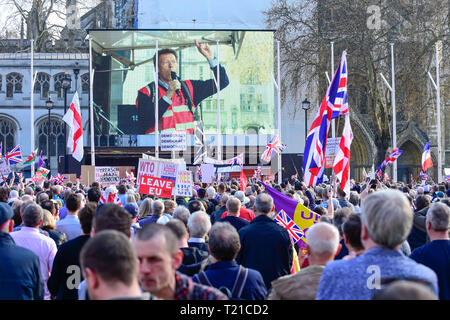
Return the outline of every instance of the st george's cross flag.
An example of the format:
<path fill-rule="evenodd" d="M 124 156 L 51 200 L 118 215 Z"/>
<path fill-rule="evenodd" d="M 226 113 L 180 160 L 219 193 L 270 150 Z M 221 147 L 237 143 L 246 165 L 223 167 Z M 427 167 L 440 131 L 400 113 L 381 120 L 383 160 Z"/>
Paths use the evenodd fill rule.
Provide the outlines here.
<path fill-rule="evenodd" d="M 277 135 L 272 138 L 272 139 L 266 146 L 262 154 L 261 155 L 261 160 L 265 162 L 270 162 L 274 155 L 281 153 L 286 147 L 286 145 L 282 144 L 281 141 Z"/>
<path fill-rule="evenodd" d="M 81 113 L 79 100 L 77 91 L 75 92 L 69 109 L 62 119 L 66 122 L 69 128 L 69 133 L 67 145 L 70 149 L 71 147 L 72 155 L 77 161 L 81 162 L 84 154 L 83 145 L 83 131 Z"/>
<path fill-rule="evenodd" d="M 307 186 L 313 186 L 323 182 L 323 178 L 325 166 L 325 156 L 326 144 L 331 121 L 333 119 L 348 113 L 347 82 L 348 74 L 346 56 L 346 50 L 342 54 L 341 61 L 338 67 L 331 83 L 327 90 L 326 94 L 322 101 L 321 105 L 314 119 L 308 134 L 305 146 L 303 163 L 304 179 Z"/>
<path fill-rule="evenodd" d="M 430 144 L 431 143 L 427 142 L 424 147 L 422 155 L 422 169 L 425 173 L 427 170 L 427 169 L 433 166 L 430 149 Z"/>
<path fill-rule="evenodd" d="M 339 144 L 339 148 L 333 164 L 333 169 L 337 177 L 340 181 L 340 189 L 344 191 L 348 197 L 350 194 L 350 187 L 350 153 L 351 145 L 353 138 L 353 134 L 350 123 L 350 117 L 348 113 L 345 116 L 345 123 L 344 128 L 341 139 Z"/>

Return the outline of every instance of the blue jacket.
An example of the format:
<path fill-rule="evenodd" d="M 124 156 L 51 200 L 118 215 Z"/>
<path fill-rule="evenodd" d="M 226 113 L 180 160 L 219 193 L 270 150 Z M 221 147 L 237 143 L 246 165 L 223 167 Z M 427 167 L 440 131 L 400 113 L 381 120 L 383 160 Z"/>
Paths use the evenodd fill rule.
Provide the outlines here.
<path fill-rule="evenodd" d="M 16 245 L 13 239 L 8 233 L 0 232 L 0 300 L 43 300 L 44 296 L 44 283 L 41 276 L 39 260 L 38 256 L 31 251 L 22 247 Z"/>
<path fill-rule="evenodd" d="M 288 232 L 282 227 L 278 225 L 275 221 L 264 215 L 260 215 L 253 219 L 249 225 L 240 229 L 239 233 L 241 245 L 241 249 L 236 259 L 237 263 L 248 268 L 254 269 L 260 272 L 264 280 L 267 289 L 271 289 L 271 282 L 279 277 L 290 274 L 293 258 L 293 250 Z"/>
<path fill-rule="evenodd" d="M 219 288 L 223 286 L 227 287 L 231 292 L 239 270 L 239 265 L 234 261 L 222 261 L 209 265 L 205 272 L 208 279 L 214 288 Z M 252 269 L 248 269 L 248 275 L 240 298 L 247 300 L 264 300 L 267 295 L 267 290 L 260 272 Z M 191 278 L 195 282 L 200 283 L 197 274 Z"/>

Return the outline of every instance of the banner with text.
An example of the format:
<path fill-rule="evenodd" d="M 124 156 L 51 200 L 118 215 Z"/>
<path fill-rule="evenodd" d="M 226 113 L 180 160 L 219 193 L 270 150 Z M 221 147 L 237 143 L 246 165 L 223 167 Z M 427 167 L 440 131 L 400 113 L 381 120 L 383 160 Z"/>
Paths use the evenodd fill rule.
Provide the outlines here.
<path fill-rule="evenodd" d="M 3 176 L 8 176 L 11 172 L 10 167 L 4 158 L 0 159 L 0 174 Z"/>
<path fill-rule="evenodd" d="M 95 167 L 95 181 L 99 182 L 101 185 L 106 187 L 120 184 L 120 181 L 119 168 L 115 167 Z"/>
<path fill-rule="evenodd" d="M 193 181 L 192 172 L 188 170 L 180 170 L 178 173 L 175 188 L 175 195 L 178 196 L 187 197 L 191 197 L 192 195 L 193 185 Z"/>
<path fill-rule="evenodd" d="M 337 138 L 328 138 L 327 141 L 325 153 L 325 168 L 332 168 L 333 164 L 339 145 L 341 138 L 339 137 Z"/>
<path fill-rule="evenodd" d="M 141 159 L 139 160 L 137 180 L 139 186 L 141 181 L 141 175 L 145 175 L 151 177 L 155 177 L 173 181 L 173 189 L 175 193 L 175 187 L 176 182 L 177 178 L 177 174 L 179 170 L 185 169 L 185 163 L 183 163 L 178 160 L 173 161 L 165 159 Z"/>
<path fill-rule="evenodd" d="M 187 149 L 186 136 L 186 132 L 184 131 L 182 132 L 165 132 L 160 134 L 161 148 L 162 151 L 184 151 Z"/>
<path fill-rule="evenodd" d="M 164 198 L 171 198 L 174 186 L 174 181 L 168 179 L 164 179 L 150 176 L 141 173 L 139 183 L 139 193 L 151 195 Z"/>

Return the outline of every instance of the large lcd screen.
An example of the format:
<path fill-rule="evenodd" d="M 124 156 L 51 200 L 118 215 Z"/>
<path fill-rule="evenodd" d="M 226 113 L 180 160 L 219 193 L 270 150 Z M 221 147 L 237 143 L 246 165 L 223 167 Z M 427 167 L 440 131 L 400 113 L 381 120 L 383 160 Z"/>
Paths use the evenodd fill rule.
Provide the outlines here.
<path fill-rule="evenodd" d="M 95 123 L 97 134 L 110 135 L 134 135 L 139 147 L 150 144 L 151 139 L 145 139 L 144 135 L 154 135 L 155 123 L 155 98 L 156 94 L 154 58 L 157 44 L 160 51 L 158 69 L 159 78 L 158 95 L 159 109 L 158 127 L 161 132 L 187 130 L 187 134 L 192 134 L 192 121 L 203 121 L 204 133 L 212 135 L 217 134 L 218 118 L 218 104 L 220 104 L 220 132 L 224 135 L 271 135 L 275 132 L 274 65 L 274 42 L 273 31 L 169 30 L 89 30 L 95 55 L 93 68 L 95 68 L 94 89 Z M 219 74 L 220 91 L 218 100 L 216 87 L 217 70 Z M 179 85 L 170 85 L 174 78 L 178 80 Z M 174 86 L 178 89 L 173 93 Z"/>

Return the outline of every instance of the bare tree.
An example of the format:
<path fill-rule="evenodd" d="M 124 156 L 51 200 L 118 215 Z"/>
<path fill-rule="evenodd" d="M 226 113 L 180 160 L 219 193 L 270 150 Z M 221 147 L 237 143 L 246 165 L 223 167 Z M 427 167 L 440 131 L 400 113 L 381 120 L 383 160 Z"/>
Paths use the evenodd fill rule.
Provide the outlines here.
<path fill-rule="evenodd" d="M 299 1 L 276 0 L 265 14 L 269 26 L 276 29 L 275 37 L 280 41 L 283 68 L 282 97 L 294 97 L 298 106 L 304 87 L 310 93 L 316 88 L 316 95 L 321 102 L 328 84 L 324 73 L 330 70 L 330 42 L 334 41 L 335 53 L 335 69 L 338 65 L 341 51 L 347 50 L 349 73 L 349 105 L 352 111 L 363 113 L 374 135 L 374 140 L 377 147 L 376 161 L 381 164 L 391 144 L 392 128 L 392 112 L 390 94 L 379 76 L 380 71 L 390 80 L 390 43 L 395 43 L 397 110 L 406 120 L 416 120 L 421 123 L 426 106 L 430 103 L 424 83 L 427 79 L 426 73 L 433 64 L 434 44 L 441 39 L 448 48 L 449 24 L 449 9 L 447 0 L 420 1 L 406 0 L 399 1 L 347 0 L 321 0 Z M 359 110 L 363 103 L 365 110 Z"/>

